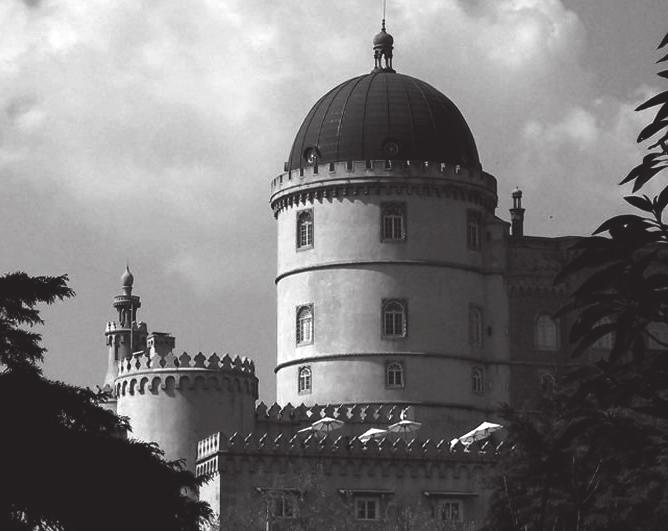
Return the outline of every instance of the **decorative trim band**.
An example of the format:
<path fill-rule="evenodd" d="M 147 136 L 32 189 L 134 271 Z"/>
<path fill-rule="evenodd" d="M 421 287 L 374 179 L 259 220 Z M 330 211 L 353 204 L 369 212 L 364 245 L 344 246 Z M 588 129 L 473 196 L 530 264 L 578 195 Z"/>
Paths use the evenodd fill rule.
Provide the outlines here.
<path fill-rule="evenodd" d="M 445 268 L 457 269 L 484 275 L 499 275 L 503 274 L 503 270 L 485 270 L 479 267 L 447 261 L 427 260 L 350 260 L 346 261 L 329 262 L 297 268 L 284 272 L 278 275 L 275 280 L 275 285 L 284 278 L 296 274 L 312 271 L 342 268 L 353 268 L 362 266 L 394 265 Z"/>
<path fill-rule="evenodd" d="M 420 351 L 422 352 L 406 351 L 398 351 L 400 352 L 340 353 L 330 354 L 319 356 L 304 357 L 284 362 L 277 365 L 274 370 L 275 373 L 282 369 L 295 365 L 301 365 L 307 363 L 313 363 L 321 361 L 340 361 L 352 358 L 394 357 L 421 358 L 440 358 L 446 360 L 452 360 L 463 361 L 490 366 L 523 366 L 546 367 L 554 367 L 556 363 L 547 361 L 521 360 L 497 360 L 480 357 L 474 357 L 457 354 Z M 559 366 L 566 367 L 576 366 L 579 364 L 559 364 Z"/>

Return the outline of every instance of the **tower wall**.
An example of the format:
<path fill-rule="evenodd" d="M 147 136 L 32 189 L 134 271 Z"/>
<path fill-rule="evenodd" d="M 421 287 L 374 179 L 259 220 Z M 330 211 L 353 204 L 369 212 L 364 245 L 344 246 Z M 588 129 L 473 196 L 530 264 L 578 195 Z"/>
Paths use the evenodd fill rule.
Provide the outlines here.
<path fill-rule="evenodd" d="M 444 165 L 409 164 L 404 167 L 389 167 L 382 161 L 332 164 L 322 168 L 287 173 L 274 180 L 272 201 L 278 221 L 277 332 L 277 398 L 280 403 L 403 403 L 462 410 L 461 418 L 487 411 L 507 394 L 507 298 L 502 279 L 505 257 L 497 251 L 505 235 L 492 215 L 496 200 L 495 178 L 480 171 Z M 382 305 L 384 299 L 401 299 L 407 306 L 407 337 L 387 338 L 382 334 Z M 405 210 L 405 241 L 382 241 L 382 209 L 388 203 L 400 204 Z M 313 305 L 313 343 L 296 345 L 296 308 L 305 305 Z M 309 208 L 313 219 L 313 247 L 297 249 L 297 215 Z M 472 305 L 483 310 L 482 345 L 472 346 L 469 336 L 469 310 Z M 403 362 L 406 384 L 400 388 L 386 386 L 385 367 L 391 360 Z M 472 216 L 480 221 L 480 246 L 475 250 L 467 241 L 467 225 Z M 298 392 L 298 369 L 307 364 L 312 372 L 312 390 L 308 393 Z M 485 368 L 485 392 L 473 393 L 471 386 L 471 371 L 478 366 Z"/>
<path fill-rule="evenodd" d="M 122 362 L 115 386 L 118 414 L 129 417 L 132 430 L 132 437 L 149 442 L 157 442 L 168 460 L 185 458 L 187 468 L 194 471 L 197 442 L 212 431 L 221 430 L 227 433 L 252 431 L 254 423 L 257 382 L 252 361 L 226 355 L 221 359 L 215 354 L 207 358 L 200 353 L 192 359 L 186 353 L 176 358 L 172 353 L 162 356 L 142 353 Z"/>

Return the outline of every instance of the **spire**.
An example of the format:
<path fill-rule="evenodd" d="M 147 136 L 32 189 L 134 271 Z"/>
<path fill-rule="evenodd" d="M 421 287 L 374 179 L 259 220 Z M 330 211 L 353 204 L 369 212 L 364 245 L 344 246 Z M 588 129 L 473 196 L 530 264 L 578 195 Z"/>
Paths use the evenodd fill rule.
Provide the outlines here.
<path fill-rule="evenodd" d="M 374 62 L 375 60 L 374 71 L 396 72 L 392 69 L 393 46 L 394 38 L 386 31 L 385 8 L 385 3 L 384 1 L 383 10 L 383 15 L 381 27 L 381 31 L 373 38 Z"/>
<path fill-rule="evenodd" d="M 134 275 L 129 271 L 129 266 L 126 262 L 126 268 L 124 272 L 121 277 L 121 286 L 123 290 L 127 295 L 131 295 L 134 279 Z"/>

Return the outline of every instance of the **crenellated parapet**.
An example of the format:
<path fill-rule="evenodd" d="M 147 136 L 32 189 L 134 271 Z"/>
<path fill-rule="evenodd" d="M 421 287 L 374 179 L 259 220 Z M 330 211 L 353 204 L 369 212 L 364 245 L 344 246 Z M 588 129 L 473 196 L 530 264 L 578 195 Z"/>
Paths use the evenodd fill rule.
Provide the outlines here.
<path fill-rule="evenodd" d="M 495 444 L 490 441 L 474 444 L 467 447 L 460 444 L 452 445 L 448 440 L 414 439 L 407 441 L 397 435 L 378 440 L 370 439 L 364 443 L 357 437 L 323 435 L 319 433 L 271 436 L 266 433 L 251 433 L 247 435 L 236 433 L 229 437 L 222 433 L 215 433 L 198 442 L 196 475 L 221 473 L 227 467 L 234 468 L 244 464 L 251 466 L 266 465 L 271 462 L 286 461 L 295 462 L 299 459 L 315 459 L 326 462 L 328 469 L 336 468 L 343 469 L 354 463 L 353 467 L 363 467 L 373 471 L 380 464 L 387 474 L 390 469 L 395 474 L 403 474 L 405 470 L 417 471 L 420 467 L 443 472 L 445 468 L 458 464 L 466 465 L 494 463 L 500 454 L 506 451 L 503 443 Z"/>
<path fill-rule="evenodd" d="M 155 394 L 163 390 L 169 391 L 178 390 L 203 390 L 247 394 L 256 400 L 258 391 L 258 381 L 255 375 L 254 361 L 244 357 L 225 355 L 221 358 L 215 353 L 209 356 L 199 353 L 193 357 L 184 352 L 177 357 L 172 351 L 163 356 L 158 355 L 154 352 L 140 352 L 119 362 L 118 376 L 115 383 L 115 390 L 118 397 L 129 395 L 149 393 Z"/>
<path fill-rule="evenodd" d="M 459 165 L 440 162 L 418 161 L 369 160 L 365 161 L 332 162 L 321 166 L 315 165 L 286 172 L 272 179 L 270 203 L 276 217 L 281 210 L 291 206 L 326 199 L 347 197 L 352 200 L 357 196 L 398 194 L 396 195 L 421 195 L 450 198 L 480 205 L 492 212 L 497 204 L 497 186 L 495 178 L 478 168 L 470 168 Z"/>
<path fill-rule="evenodd" d="M 306 423 L 311 423 L 323 417 L 328 417 L 343 421 L 348 424 L 366 424 L 373 423 L 383 425 L 395 423 L 402 419 L 402 412 L 405 418 L 412 418 L 412 408 L 393 404 L 332 404 L 307 406 L 303 404 L 296 407 L 289 403 L 283 406 L 276 403 L 268 407 L 264 402 L 260 402 L 256 407 L 255 413 L 256 423 L 287 425 L 302 425 Z"/>

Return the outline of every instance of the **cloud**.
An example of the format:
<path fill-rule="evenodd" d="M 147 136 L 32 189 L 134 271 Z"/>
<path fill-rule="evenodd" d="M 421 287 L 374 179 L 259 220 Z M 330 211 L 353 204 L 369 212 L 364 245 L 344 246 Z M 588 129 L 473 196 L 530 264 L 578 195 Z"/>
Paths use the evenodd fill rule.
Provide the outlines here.
<path fill-rule="evenodd" d="M 371 68 L 370 39 L 378 29 L 379 6 L 348 0 L 333 3 L 322 0 L 274 2 L 247 0 L 178 2 L 46 0 L 32 3 L 10 2 L 0 6 L 0 171 L 35 189 L 48 181 L 57 187 L 51 207 L 73 212 L 81 222 L 126 246 L 141 245 L 158 256 L 164 275 L 181 274 L 200 293 L 234 286 L 230 268 L 256 262 L 255 248 L 273 249 L 273 221 L 267 205 L 268 181 L 280 171 L 295 132 L 313 102 L 335 84 Z M 536 157 L 520 152 L 533 128 L 541 128 L 541 136 L 552 136 L 554 144 L 568 143 L 580 150 L 598 143 L 599 125 L 581 98 L 584 75 L 577 60 L 586 39 L 581 21 L 558 0 L 482 0 L 475 2 L 429 0 L 389 5 L 388 28 L 396 35 L 397 69 L 428 80 L 455 100 L 474 129 L 485 166 L 495 172 L 521 167 L 520 161 Z M 213 248 L 234 249 L 225 268 L 216 266 L 222 258 Z M 249 246 L 238 240 L 238 231 L 247 231 L 257 244 Z M 572 110 L 566 119 L 554 104 L 556 98 Z M 264 276 L 267 268 L 259 267 L 246 273 Z"/>

